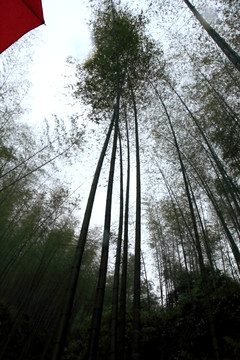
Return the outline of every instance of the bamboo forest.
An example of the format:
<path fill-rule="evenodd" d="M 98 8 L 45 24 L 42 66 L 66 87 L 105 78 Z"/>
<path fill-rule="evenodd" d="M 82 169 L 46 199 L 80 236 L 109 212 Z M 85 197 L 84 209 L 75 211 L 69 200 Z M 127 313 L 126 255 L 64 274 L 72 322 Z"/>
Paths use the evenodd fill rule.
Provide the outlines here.
<path fill-rule="evenodd" d="M 65 94 L 64 101 L 73 103 L 68 114 L 56 115 L 36 123 L 25 105 L 31 91 L 26 64 L 30 64 L 32 36 L 28 34 L 0 55 L 0 111 L 1 115 L 0 164 L 0 360 L 229 360 L 240 359 L 240 79 L 240 0 L 154 0 L 131 1 L 93 0 L 85 2 L 91 14 L 88 20 L 91 37 L 91 50 L 82 61 L 69 53 L 66 59 L 67 87 L 58 90 Z"/>

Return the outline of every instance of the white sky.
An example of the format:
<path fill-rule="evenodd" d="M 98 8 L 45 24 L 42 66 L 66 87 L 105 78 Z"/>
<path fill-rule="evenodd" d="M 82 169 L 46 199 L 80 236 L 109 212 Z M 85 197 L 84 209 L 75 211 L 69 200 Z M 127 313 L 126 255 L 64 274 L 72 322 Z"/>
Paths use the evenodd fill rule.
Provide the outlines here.
<path fill-rule="evenodd" d="M 41 26 L 35 30 L 36 40 L 33 46 L 34 53 L 33 60 L 30 65 L 30 78 L 32 86 L 27 100 L 31 109 L 31 116 L 35 122 L 41 122 L 44 117 L 48 118 L 51 114 L 60 112 L 65 110 L 62 103 L 61 98 L 66 82 L 63 75 L 66 67 L 66 57 L 71 56 L 76 57 L 81 59 L 86 57 L 90 50 L 91 42 L 87 22 L 90 12 L 87 1 L 81 0 L 42 0 L 44 16 L 46 25 Z"/>

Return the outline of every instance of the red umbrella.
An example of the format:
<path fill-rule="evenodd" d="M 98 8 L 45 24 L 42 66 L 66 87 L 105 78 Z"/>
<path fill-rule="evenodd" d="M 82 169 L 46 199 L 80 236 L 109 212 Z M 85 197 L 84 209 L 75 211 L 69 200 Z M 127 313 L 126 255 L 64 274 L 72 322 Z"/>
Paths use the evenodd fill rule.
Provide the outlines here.
<path fill-rule="evenodd" d="M 26 33 L 31 30 L 39 26 L 44 23 L 43 13 L 41 0 L 0 0 L 0 53 L 2 52 L 16 41 Z"/>

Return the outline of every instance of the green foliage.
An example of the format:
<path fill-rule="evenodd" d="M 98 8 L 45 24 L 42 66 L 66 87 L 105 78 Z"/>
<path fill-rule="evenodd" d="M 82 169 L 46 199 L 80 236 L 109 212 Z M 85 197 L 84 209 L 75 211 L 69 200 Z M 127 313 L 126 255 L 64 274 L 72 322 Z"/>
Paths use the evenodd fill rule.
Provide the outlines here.
<path fill-rule="evenodd" d="M 202 294 L 200 276 L 195 273 L 180 273 L 178 283 L 181 290 L 182 296 L 174 308 L 170 307 L 160 308 L 150 311 L 142 311 L 141 324 L 141 359 L 143 360 L 149 357 L 157 358 L 161 360 L 185 359 L 198 360 L 208 359 L 213 360 L 215 359 L 211 346 L 210 333 L 205 300 Z M 239 358 L 240 322 L 240 285 L 227 276 L 217 270 L 215 275 L 217 284 L 216 291 L 211 293 L 211 300 L 214 310 L 214 315 L 220 347 L 220 352 L 223 359 L 235 359 Z M 65 360 L 83 359 L 86 353 L 91 321 L 90 317 L 81 323 L 75 322 L 68 345 L 65 352 Z M 100 348 L 98 356 L 98 360 L 110 359 L 109 349 L 111 314 L 111 309 L 104 309 L 100 339 Z M 127 313 L 126 332 L 126 359 L 131 359 L 132 319 L 130 313 Z M 184 297 L 189 290 L 188 282 L 190 278 L 191 282 L 192 296 Z"/>
<path fill-rule="evenodd" d="M 31 336 L 32 322 L 30 318 L 26 314 L 21 314 L 19 324 L 15 329 L 10 342 L 7 351 L 4 355 L 4 359 L 9 360 L 13 360 L 19 357 L 24 346 L 27 341 Z M 0 301 L 0 332 L 1 350 L 3 349 L 4 345 L 8 339 L 9 335 L 12 334 L 12 330 L 17 312 L 16 308 Z M 34 335 L 32 339 L 28 353 L 25 357 L 28 360 L 35 359 L 37 360 L 41 358 L 41 354 L 42 348 L 46 339 L 46 334 L 40 328 Z"/>
<path fill-rule="evenodd" d="M 147 79 L 152 70 L 151 62 L 155 54 L 160 54 L 156 49 L 154 42 L 150 40 L 144 33 L 145 22 L 143 15 L 137 16 L 133 15 L 126 9 L 121 9 L 117 10 L 106 7 L 105 9 L 97 11 L 94 21 L 92 23 L 92 35 L 94 43 L 94 50 L 92 56 L 85 62 L 83 66 L 79 65 L 77 67 L 79 81 L 76 88 L 75 96 L 80 97 L 84 100 L 85 104 L 91 104 L 94 111 L 112 110 L 119 88 L 122 87 L 122 98 L 129 97 L 129 89 L 127 79 L 130 78 L 132 86 L 135 88 L 139 87 L 140 83 Z"/>
<path fill-rule="evenodd" d="M 41 164 L 49 162 L 49 158 L 59 152 L 59 146 L 68 145 L 74 139 L 68 137 L 62 122 L 56 122 L 55 138 L 52 142 L 48 132 L 41 142 L 35 138 L 31 129 L 22 123 L 20 117 L 22 111 L 20 102 L 14 96 L 15 92 L 4 81 L 0 88 L 0 96 L 2 100 L 0 107 L 1 116 L 0 121 L 1 134 L 0 147 L 0 292 L 1 296 L 0 302 L 4 301 L 5 305 L 1 305 L 0 316 L 0 338 L 1 346 L 0 355 L 2 359 L 40 359 L 47 341 L 54 332 L 61 309 L 71 262 L 74 253 L 76 240 L 75 233 L 76 221 L 72 213 L 74 201 L 69 199 L 69 190 L 61 184 L 51 171 L 55 184 L 52 188 L 50 177 L 46 168 L 40 170 Z M 72 131 L 76 129 L 73 118 Z M 21 93 L 21 88 L 15 78 L 18 87 Z M 36 168 L 39 168 L 36 176 Z"/>
<path fill-rule="evenodd" d="M 183 306 L 194 301 L 204 301 L 204 291 L 203 293 L 204 286 L 203 282 L 202 277 L 199 272 L 195 271 L 190 272 L 183 269 L 177 271 L 174 276 L 174 290 L 168 294 L 167 303 L 170 307 L 175 306 Z M 239 283 L 235 281 L 227 275 L 218 269 L 213 272 L 210 267 L 205 266 L 205 270 L 208 278 L 208 285 L 212 292 L 210 295 L 212 300 L 216 298 L 225 296 L 226 292 L 230 293 L 232 292 L 234 293 L 240 291 Z"/>

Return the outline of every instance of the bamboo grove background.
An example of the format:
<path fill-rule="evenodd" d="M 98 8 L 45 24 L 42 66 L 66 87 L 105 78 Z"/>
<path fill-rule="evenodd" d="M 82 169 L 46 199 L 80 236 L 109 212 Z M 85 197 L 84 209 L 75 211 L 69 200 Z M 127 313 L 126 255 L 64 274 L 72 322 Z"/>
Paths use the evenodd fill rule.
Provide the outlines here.
<path fill-rule="evenodd" d="M 75 105 L 68 116 L 62 119 L 57 116 L 43 124 L 38 134 L 22 120 L 26 115 L 23 104 L 30 85 L 26 82 L 25 63 L 31 49 L 27 40 L 22 43 L 25 50 L 21 55 L 17 44 L 2 56 L 0 86 L 1 137 L 0 142 L 0 275 L 1 359 L 144 359 L 155 354 L 161 359 L 205 359 L 227 359 L 240 357 L 239 341 L 240 297 L 239 279 L 240 261 L 239 245 L 240 177 L 239 106 L 239 29 L 240 22 L 238 1 L 193 2 L 198 14 L 189 2 L 172 0 L 126 4 L 119 2 L 90 2 L 92 13 L 93 50 L 84 63 L 70 57 L 67 61 L 69 76 L 67 93 Z M 107 197 L 94 212 L 104 214 L 102 227 L 90 222 L 96 194 L 102 188 Z"/>

